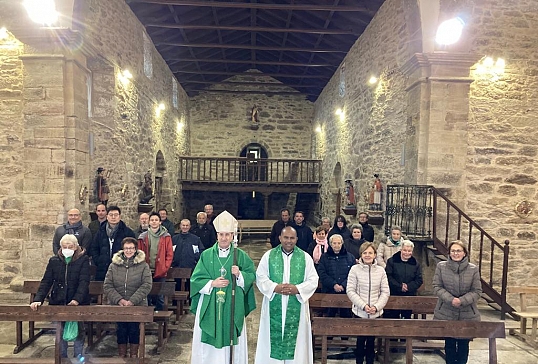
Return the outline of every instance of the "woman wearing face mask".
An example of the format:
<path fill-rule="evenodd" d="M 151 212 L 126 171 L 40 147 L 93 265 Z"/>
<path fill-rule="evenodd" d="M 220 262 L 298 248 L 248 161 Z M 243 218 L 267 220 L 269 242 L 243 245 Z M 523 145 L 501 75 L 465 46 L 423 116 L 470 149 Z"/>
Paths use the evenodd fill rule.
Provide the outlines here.
<path fill-rule="evenodd" d="M 79 246 L 76 236 L 68 234 L 62 237 L 60 241 L 60 249 L 56 256 L 51 257 L 47 265 L 45 273 L 41 281 L 40 286 L 34 300 L 30 305 L 31 309 L 35 311 L 42 304 L 48 293 L 52 289 L 49 301 L 49 305 L 67 305 L 74 306 L 90 304 L 89 288 L 90 272 L 89 259 L 84 249 Z M 79 323 L 78 337 L 74 340 L 74 357 L 82 356 L 84 340 L 84 330 L 83 325 Z M 60 350 L 62 358 L 67 358 L 67 342 L 61 338 Z"/>
<path fill-rule="evenodd" d="M 481 296 L 482 290 L 480 279 L 480 273 L 477 266 L 469 262 L 467 246 L 461 241 L 457 240 L 450 243 L 448 248 L 449 252 L 449 257 L 447 261 L 438 263 L 436 269 L 433 281 L 433 292 L 439 298 L 434 313 L 434 319 L 443 320 L 471 320 L 480 321 L 480 314 L 478 310 L 477 303 Z M 469 339 L 462 339 L 446 338 L 445 343 L 446 363 L 453 364 L 463 364 L 467 363 L 469 352 Z"/>
<path fill-rule="evenodd" d="M 393 255 L 401 250 L 404 239 L 402 236 L 401 228 L 397 226 L 393 226 L 391 230 L 391 236 L 388 237 L 386 243 L 380 243 L 378 248 L 377 255 L 377 260 L 379 265 L 385 268 L 388 261 Z"/>
<path fill-rule="evenodd" d="M 138 241 L 134 238 L 128 237 L 122 240 L 122 250 L 118 251 L 112 258 L 112 262 L 109 267 L 104 281 L 103 290 L 111 305 L 128 306 L 147 306 L 147 296 L 151 290 L 152 286 L 152 278 L 149 266 L 145 260 L 146 256 L 142 250 L 138 250 Z M 127 345 L 129 344 L 130 357 L 136 358 L 138 355 L 140 334 L 139 323 L 133 322 L 117 322 L 117 338 L 119 357 L 127 357 Z"/>

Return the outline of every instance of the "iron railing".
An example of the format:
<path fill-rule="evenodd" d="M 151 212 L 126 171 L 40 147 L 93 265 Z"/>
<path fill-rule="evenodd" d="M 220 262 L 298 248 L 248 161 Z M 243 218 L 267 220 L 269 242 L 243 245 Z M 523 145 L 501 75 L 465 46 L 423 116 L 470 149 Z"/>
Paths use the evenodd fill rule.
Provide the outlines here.
<path fill-rule="evenodd" d="M 441 191 L 432 186 L 424 185 L 388 185 L 387 189 L 386 206 L 386 221 L 385 230 L 388 235 L 392 226 L 400 226 L 404 235 L 413 240 L 420 240 L 432 242 L 434 247 L 442 254 L 447 256 L 449 243 L 454 240 L 460 240 L 467 246 L 470 260 L 479 267 L 482 283 L 483 292 L 495 303 L 501 308 L 501 319 L 505 319 L 505 313 L 512 314 L 515 310 L 506 302 L 506 295 L 509 254 L 509 241 L 507 240 L 502 244 L 498 242 L 455 204 Z"/>
<path fill-rule="evenodd" d="M 182 181 L 199 182 L 244 182 L 265 184 L 269 183 L 292 184 L 319 184 L 321 180 L 321 160 L 273 159 L 254 159 L 243 157 L 228 158 L 202 157 L 180 157 L 179 179 Z"/>

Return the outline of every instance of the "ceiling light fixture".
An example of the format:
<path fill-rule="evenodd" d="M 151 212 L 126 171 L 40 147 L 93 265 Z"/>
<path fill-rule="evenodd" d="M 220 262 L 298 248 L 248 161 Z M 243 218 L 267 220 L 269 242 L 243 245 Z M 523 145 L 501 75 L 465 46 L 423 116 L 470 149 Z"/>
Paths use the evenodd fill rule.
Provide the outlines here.
<path fill-rule="evenodd" d="M 54 0 L 24 0 L 23 4 L 26 9 L 31 20 L 39 24 L 45 25 L 49 26 L 55 23 L 58 19 L 58 13 L 55 8 L 55 4 Z"/>
<path fill-rule="evenodd" d="M 463 28 L 465 24 L 463 20 L 459 17 L 451 19 L 445 21 L 439 25 L 436 35 L 436 42 L 442 45 L 450 45 L 456 43 L 460 38 L 462 34 Z"/>

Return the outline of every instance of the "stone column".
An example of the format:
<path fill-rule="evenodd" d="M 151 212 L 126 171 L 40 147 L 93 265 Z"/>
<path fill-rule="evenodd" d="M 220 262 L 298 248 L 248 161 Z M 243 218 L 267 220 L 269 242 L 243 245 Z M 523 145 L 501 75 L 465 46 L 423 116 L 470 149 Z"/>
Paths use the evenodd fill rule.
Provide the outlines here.
<path fill-rule="evenodd" d="M 78 207 L 88 223 L 88 199 L 81 203 L 78 192 L 84 186 L 91 190 L 89 178 L 88 129 L 88 99 L 87 84 L 89 72 L 85 66 L 85 55 L 80 51 L 81 35 L 66 29 L 27 28 L 16 32 L 15 36 L 25 44 L 25 51 L 20 57 L 23 64 L 22 94 L 24 103 L 22 108 L 25 152 L 23 158 L 23 165 L 25 176 L 22 194 L 24 209 L 24 221 L 28 224 L 29 238 L 22 248 L 22 266 L 25 277 L 36 277 L 41 276 L 47 260 L 52 254 L 52 232 L 57 225 L 66 222 L 66 210 Z"/>
<path fill-rule="evenodd" d="M 468 141 L 467 125 L 469 114 L 469 100 L 470 84 L 474 81 L 470 76 L 470 69 L 481 57 L 477 55 L 438 52 L 415 54 L 401 69 L 407 77 L 408 112 L 407 119 L 408 137 L 405 152 L 405 183 L 414 184 L 429 184 L 443 188 L 450 188 L 454 193 L 453 198 L 464 199 L 464 175 Z"/>

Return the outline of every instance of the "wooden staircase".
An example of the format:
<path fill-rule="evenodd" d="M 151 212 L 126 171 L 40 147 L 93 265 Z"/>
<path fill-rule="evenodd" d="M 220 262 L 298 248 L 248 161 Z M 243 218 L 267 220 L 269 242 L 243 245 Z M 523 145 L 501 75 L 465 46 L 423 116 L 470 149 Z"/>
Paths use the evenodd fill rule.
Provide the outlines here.
<path fill-rule="evenodd" d="M 509 241 L 505 239 L 504 244 L 499 243 L 447 197 L 444 192 L 432 186 L 387 185 L 387 191 L 394 195 L 387 198 L 387 224 L 402 221 L 412 221 L 412 223 L 400 224 L 404 228 L 402 232 L 412 240 L 421 240 L 427 242 L 428 248 L 437 259 L 446 260 L 448 256 L 448 246 L 452 240 L 460 240 L 465 243 L 469 252 L 469 260 L 479 267 L 481 277 L 483 294 L 482 296 L 489 306 L 500 311 L 502 320 L 508 314 L 518 321 L 518 317 L 514 315 L 515 309 L 506 302 L 509 252 Z M 406 226 L 411 227 L 406 231 Z"/>

